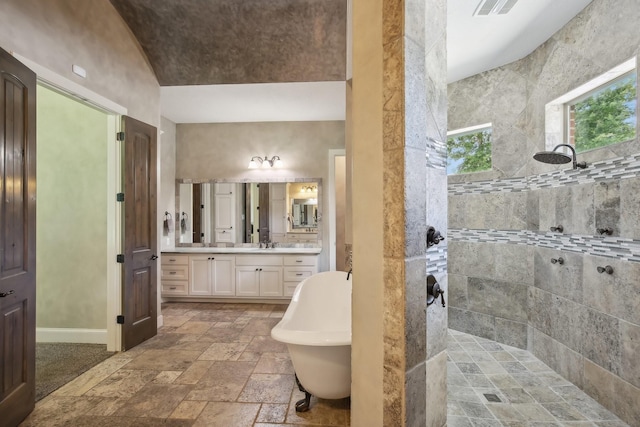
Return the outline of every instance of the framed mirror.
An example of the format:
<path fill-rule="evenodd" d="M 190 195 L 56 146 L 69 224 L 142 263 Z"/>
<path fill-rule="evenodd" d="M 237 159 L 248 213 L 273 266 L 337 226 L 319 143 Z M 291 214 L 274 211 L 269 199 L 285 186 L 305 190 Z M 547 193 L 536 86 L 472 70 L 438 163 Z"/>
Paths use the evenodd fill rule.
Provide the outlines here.
<path fill-rule="evenodd" d="M 321 204 L 321 178 L 256 182 L 217 180 L 197 182 L 189 180 L 176 180 L 176 246 L 193 246 L 197 245 L 230 246 L 241 244 L 256 244 L 260 242 L 293 243 L 307 243 L 316 244 L 320 242 Z"/>

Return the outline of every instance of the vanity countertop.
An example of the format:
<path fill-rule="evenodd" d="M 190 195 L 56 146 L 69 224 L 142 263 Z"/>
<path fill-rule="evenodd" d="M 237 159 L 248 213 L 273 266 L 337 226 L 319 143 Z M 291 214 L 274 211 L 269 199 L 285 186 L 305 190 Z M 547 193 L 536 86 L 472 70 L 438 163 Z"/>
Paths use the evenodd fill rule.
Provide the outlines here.
<path fill-rule="evenodd" d="M 233 254 L 319 254 L 323 248 L 280 247 L 264 249 L 266 248 L 248 247 L 175 247 L 177 248 L 163 250 L 162 253 L 210 253 Z"/>

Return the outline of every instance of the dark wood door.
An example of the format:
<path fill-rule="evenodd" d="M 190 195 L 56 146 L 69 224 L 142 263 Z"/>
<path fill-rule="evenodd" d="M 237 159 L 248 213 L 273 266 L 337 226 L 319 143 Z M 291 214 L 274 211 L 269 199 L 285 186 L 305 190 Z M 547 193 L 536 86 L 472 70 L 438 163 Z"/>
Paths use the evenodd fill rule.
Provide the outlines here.
<path fill-rule="evenodd" d="M 259 236 L 260 242 L 268 242 L 270 239 L 269 210 L 269 203 L 270 199 L 269 192 L 269 183 L 260 183 L 259 186 L 258 198 L 259 200 Z"/>
<path fill-rule="evenodd" d="M 123 310 L 124 320 L 122 334 L 122 341 L 123 350 L 127 350 L 156 335 L 157 331 L 157 273 L 156 269 L 157 259 L 156 177 L 157 173 L 157 131 L 155 127 L 125 116 L 123 120 L 124 132 L 124 151 L 125 155 L 124 166 L 124 253 L 123 284 Z"/>
<path fill-rule="evenodd" d="M 201 184 L 195 182 L 192 187 L 193 192 L 192 197 L 193 202 L 192 203 L 193 207 L 192 212 L 192 243 L 199 243 L 203 242 L 202 227 L 201 228 L 202 218 L 202 211 L 204 207 L 202 203 L 202 191 Z"/>
<path fill-rule="evenodd" d="M 5 51 L 0 49 L 0 357 L 0 427 L 16 426 L 33 410 L 35 402 L 35 329 L 36 245 L 35 233 L 36 183 L 36 75 Z"/>

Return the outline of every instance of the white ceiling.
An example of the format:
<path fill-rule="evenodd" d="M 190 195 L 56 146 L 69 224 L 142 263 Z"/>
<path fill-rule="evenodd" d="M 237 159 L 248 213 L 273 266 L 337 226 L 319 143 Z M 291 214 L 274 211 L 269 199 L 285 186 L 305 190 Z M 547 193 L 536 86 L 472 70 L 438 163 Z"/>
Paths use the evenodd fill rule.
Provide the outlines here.
<path fill-rule="evenodd" d="M 175 123 L 195 123 L 345 120 L 345 82 L 311 82 L 307 83 L 281 83 L 230 85 L 161 86 L 161 114 Z M 521 59 L 537 48 L 589 4 L 593 0 L 519 0 L 507 15 L 472 16 L 480 0 L 448 0 L 447 56 L 448 64 L 448 81 L 452 82 Z"/>

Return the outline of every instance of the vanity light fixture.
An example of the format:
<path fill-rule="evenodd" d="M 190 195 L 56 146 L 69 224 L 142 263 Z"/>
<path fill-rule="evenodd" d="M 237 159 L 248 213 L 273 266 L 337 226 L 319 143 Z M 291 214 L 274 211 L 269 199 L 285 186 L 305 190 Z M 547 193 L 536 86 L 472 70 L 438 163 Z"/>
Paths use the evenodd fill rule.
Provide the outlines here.
<path fill-rule="evenodd" d="M 270 159 L 266 156 L 263 158 L 259 156 L 253 156 L 250 161 L 248 168 L 251 169 L 255 169 L 260 167 L 264 168 L 271 167 L 282 167 L 282 161 L 279 156 L 275 155 Z"/>
<path fill-rule="evenodd" d="M 317 187 L 315 186 L 303 186 L 300 191 L 305 193 L 307 192 L 312 193 L 310 192 L 315 192 L 317 191 Z"/>

